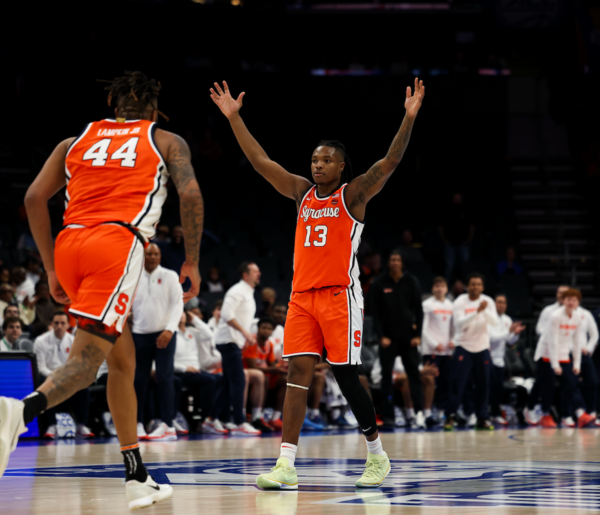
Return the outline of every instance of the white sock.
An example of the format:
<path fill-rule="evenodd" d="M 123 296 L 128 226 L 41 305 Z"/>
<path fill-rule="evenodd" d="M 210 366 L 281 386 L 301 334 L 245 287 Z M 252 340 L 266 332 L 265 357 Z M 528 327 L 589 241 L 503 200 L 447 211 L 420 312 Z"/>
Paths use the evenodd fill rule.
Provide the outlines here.
<path fill-rule="evenodd" d="M 575 414 L 577 418 L 578 418 L 582 416 L 585 412 L 585 410 L 581 408 L 580 408 L 575 411 Z"/>
<path fill-rule="evenodd" d="M 262 417 L 262 409 L 260 408 L 252 408 L 252 417 L 251 415 L 252 421 L 263 418 Z"/>
<path fill-rule="evenodd" d="M 367 447 L 369 453 L 383 456 L 385 454 L 384 453 L 381 440 L 379 436 L 374 441 L 370 441 L 366 440 Z"/>
<path fill-rule="evenodd" d="M 424 414 L 425 418 L 428 418 L 432 416 L 432 410 L 430 409 L 424 409 Z"/>
<path fill-rule="evenodd" d="M 289 444 L 291 443 L 282 442 L 280 449 L 280 457 L 285 457 L 288 461 L 290 467 L 294 467 L 296 454 L 298 449 L 297 445 Z"/>
<path fill-rule="evenodd" d="M 281 418 L 282 412 L 280 411 L 274 411 L 272 418 L 272 420 L 279 420 Z"/>
<path fill-rule="evenodd" d="M 311 419 L 315 418 L 320 415 L 320 413 L 319 409 L 308 409 L 308 414 Z"/>
<path fill-rule="evenodd" d="M 595 418 L 597 418 L 597 414 L 594 410 L 594 412 L 589 413 L 589 415 Z"/>
<path fill-rule="evenodd" d="M 334 420 L 338 419 L 341 414 L 341 409 L 337 408 L 334 408 L 332 411 L 332 417 Z"/>
<path fill-rule="evenodd" d="M 415 413 L 414 408 L 407 408 L 409 409 L 405 409 L 407 419 L 411 419 L 415 417 Z"/>

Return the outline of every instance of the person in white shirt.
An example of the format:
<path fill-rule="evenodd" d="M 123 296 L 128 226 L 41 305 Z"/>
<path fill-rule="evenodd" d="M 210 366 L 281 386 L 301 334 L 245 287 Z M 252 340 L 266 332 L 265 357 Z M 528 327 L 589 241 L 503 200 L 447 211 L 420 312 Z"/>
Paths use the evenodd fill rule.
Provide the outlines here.
<path fill-rule="evenodd" d="M 25 267 L 15 267 L 11 273 L 11 282 L 15 289 L 16 298 L 19 304 L 24 303 L 25 299 L 32 300 L 35 294 L 35 284 L 27 277 Z"/>
<path fill-rule="evenodd" d="M 586 341 L 582 349 L 581 374 L 583 391 L 587 412 L 593 416 L 597 416 L 597 410 L 598 388 L 600 383 L 593 358 L 599 339 L 599 334 L 598 327 L 591 312 L 585 308 L 579 307 L 579 310 L 585 319 L 582 328 Z"/>
<path fill-rule="evenodd" d="M 495 300 L 496 308 L 499 319 L 499 323 L 489 328 L 490 334 L 490 347 L 492 362 L 490 401 L 492 421 L 503 426 L 508 425 L 508 422 L 502 415 L 500 407 L 504 390 L 505 362 L 505 358 L 506 346 L 512 346 L 517 343 L 519 336 L 526 327 L 520 321 L 515 322 L 506 314 L 507 306 L 507 297 L 503 294 L 497 294 Z"/>
<path fill-rule="evenodd" d="M 201 410 L 202 421 L 198 428 L 202 433 L 211 434 L 224 434 L 229 433 L 216 417 L 217 401 L 217 393 L 222 387 L 223 376 L 202 371 L 199 348 L 211 343 L 214 336 L 207 324 L 191 313 L 187 312 L 182 314 L 176 335 L 177 341 L 174 366 L 175 372 L 180 378 L 184 386 L 188 387 L 193 392 L 195 399 Z M 190 323 L 191 327 L 186 324 Z"/>
<path fill-rule="evenodd" d="M 241 280 L 226 292 L 215 337 L 216 346 L 222 357 L 222 365 L 225 382 L 224 390 L 228 396 L 232 410 L 233 422 L 225 424 L 232 434 L 245 434 L 258 435 L 262 433 L 244 420 L 243 403 L 245 387 L 245 379 L 242 358 L 242 349 L 247 341 L 254 342 L 256 338 L 250 333 L 256 310 L 256 303 L 254 297 L 254 290 L 259 283 L 261 274 L 258 266 L 252 262 L 244 262 L 240 267 Z"/>
<path fill-rule="evenodd" d="M 52 330 L 45 333 L 36 338 L 34 344 L 34 352 L 36 356 L 38 370 L 42 383 L 52 372 L 66 363 L 75 338 L 68 332 L 69 326 L 68 314 L 64 312 L 56 312 L 52 318 Z M 74 416 L 77 429 L 77 436 L 84 438 L 95 437 L 90 429 L 86 426 L 89 412 L 90 398 L 89 387 L 79 391 L 62 404 L 45 411 L 43 418 L 48 426 L 45 432 L 45 438 L 57 438 L 56 413 L 65 412 L 69 407 Z"/>
<path fill-rule="evenodd" d="M 555 376 L 559 377 L 560 387 L 575 412 L 578 427 L 584 427 L 595 424 L 595 418 L 585 412 L 585 403 L 581 394 L 578 376 L 580 372 L 582 351 L 585 341 L 584 327 L 585 317 L 578 309 L 581 298 L 580 290 L 570 288 L 563 293 L 563 305 L 551 314 L 549 323 L 546 327 L 537 347 L 535 357 L 537 362 L 536 379 L 541 397 L 543 415 L 539 423 L 543 428 L 553 428 L 557 426 L 550 413 L 551 406 L 554 398 Z M 533 409 L 537 397 L 533 397 L 533 389 L 529 401 L 529 409 Z"/>
<path fill-rule="evenodd" d="M 174 387 L 174 359 L 176 344 L 176 333 L 183 310 L 183 290 L 176 272 L 160 266 L 161 256 L 159 247 L 152 243 L 145 250 L 145 263 L 131 311 L 133 319 L 132 334 L 136 349 L 136 367 L 134 384 L 138 402 L 138 437 L 151 439 L 176 438 L 176 432 L 172 424 L 175 392 Z M 151 435 L 146 435 L 143 425 L 145 403 L 153 362 L 156 363 L 157 399 L 160 408 L 158 415 L 161 421 Z"/>
<path fill-rule="evenodd" d="M 20 318 L 13 316 L 8 316 L 3 320 L 2 325 L 3 336 L 0 342 L 0 352 L 9 352 L 18 350 L 17 345 L 22 333 L 23 323 Z"/>
<path fill-rule="evenodd" d="M 568 290 L 569 286 L 565 285 L 561 285 L 557 288 L 556 295 L 556 302 L 545 307 L 540 314 L 536 326 L 536 332 L 539 337 L 536 347 L 536 351 L 534 359 L 537 362 L 540 358 L 538 353 L 544 348 L 543 336 L 549 324 L 552 313 L 561 307 L 563 302 L 563 293 Z M 539 382 L 536 381 L 529 395 L 529 404 L 533 406 L 537 403 L 540 397 Z M 526 409 L 524 413 L 526 421 L 531 425 L 536 425 L 539 421 L 530 409 Z"/>
<path fill-rule="evenodd" d="M 275 325 L 274 331 L 269 340 L 273 343 L 276 358 L 278 362 L 282 359 L 284 336 L 284 329 L 287 317 L 288 305 L 282 302 L 276 302 L 271 313 L 271 317 Z"/>
<path fill-rule="evenodd" d="M 494 301 L 488 296 L 483 294 L 484 283 L 482 274 L 473 273 L 469 276 L 467 287 L 467 293 L 460 295 L 453 303 L 453 321 L 455 330 L 454 339 L 455 348 L 452 358 L 452 382 L 444 429 L 450 431 L 454 429 L 455 414 L 463 398 L 467 384 L 472 376 L 475 384 L 475 405 L 477 420 L 476 429 L 485 430 L 493 430 L 493 426 L 488 417 L 488 405 L 490 385 L 491 366 L 489 326 L 493 326 L 499 323 Z"/>
<path fill-rule="evenodd" d="M 220 319 L 223 300 L 219 299 L 215 301 L 214 306 L 212 311 L 212 315 L 208 322 L 209 327 L 214 333 L 216 330 Z"/>
<path fill-rule="evenodd" d="M 434 278 L 432 288 L 433 295 L 423 302 L 423 311 L 424 315 L 421 341 L 422 345 L 423 363 L 428 363 L 436 366 L 440 373 L 435 379 L 436 390 L 435 395 L 435 402 L 438 409 L 443 411 L 447 408 L 451 374 L 451 357 L 455 347 L 452 341 L 452 324 L 453 304 L 446 296 L 448 289 L 446 278 L 439 276 Z M 424 409 L 425 421 L 431 417 L 431 409 Z"/>

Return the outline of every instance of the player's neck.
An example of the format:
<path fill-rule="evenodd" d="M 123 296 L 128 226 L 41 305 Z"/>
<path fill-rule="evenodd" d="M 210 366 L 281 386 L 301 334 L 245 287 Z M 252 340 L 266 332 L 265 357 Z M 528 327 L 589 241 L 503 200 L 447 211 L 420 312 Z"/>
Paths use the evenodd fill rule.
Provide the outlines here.
<path fill-rule="evenodd" d="M 389 276 L 395 281 L 397 281 L 403 277 L 403 271 L 401 270 L 390 270 Z"/>
<path fill-rule="evenodd" d="M 439 295 L 441 296 L 434 295 L 435 299 L 439 302 L 443 302 L 445 300 L 445 296 L 443 295 Z"/>
<path fill-rule="evenodd" d="M 479 299 L 481 295 L 474 295 L 469 293 L 468 296 L 470 301 L 475 301 Z"/>
<path fill-rule="evenodd" d="M 319 197 L 325 197 L 330 196 L 333 192 L 337 190 L 341 184 L 341 182 L 337 182 L 327 185 L 322 185 L 318 184 L 317 187 L 317 192 Z"/>
<path fill-rule="evenodd" d="M 257 344 L 262 348 L 264 348 L 266 343 L 266 340 L 261 338 L 257 336 Z"/>

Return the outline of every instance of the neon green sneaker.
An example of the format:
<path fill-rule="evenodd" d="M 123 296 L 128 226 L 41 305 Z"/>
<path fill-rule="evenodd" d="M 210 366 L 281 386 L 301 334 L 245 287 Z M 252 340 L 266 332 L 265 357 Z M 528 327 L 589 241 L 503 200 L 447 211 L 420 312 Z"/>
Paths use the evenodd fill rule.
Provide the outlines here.
<path fill-rule="evenodd" d="M 391 469 L 391 463 L 385 451 L 383 456 L 368 453 L 365 471 L 360 479 L 356 483 L 356 487 L 361 488 L 377 488 L 382 484 L 385 478 L 389 473 Z"/>
<path fill-rule="evenodd" d="M 298 482 L 296 468 L 289 466 L 289 461 L 284 457 L 280 457 L 277 461 L 276 466 L 272 468 L 270 473 L 258 475 L 256 481 L 257 486 L 262 489 L 293 490 L 298 490 Z"/>

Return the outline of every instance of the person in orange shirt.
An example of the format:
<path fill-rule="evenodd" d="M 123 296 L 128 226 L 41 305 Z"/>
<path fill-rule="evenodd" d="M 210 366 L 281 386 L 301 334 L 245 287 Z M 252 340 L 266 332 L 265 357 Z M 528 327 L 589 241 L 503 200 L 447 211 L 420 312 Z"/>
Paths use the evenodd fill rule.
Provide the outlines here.
<path fill-rule="evenodd" d="M 78 137 L 69 138 L 58 144 L 26 194 L 25 203 L 31 230 L 47 272 L 52 296 L 60 304 L 70 303 L 69 313 L 78 319 L 78 329 L 66 364 L 56 369 L 37 390 L 22 401 L 0 397 L 0 476 L 5 472 L 10 452 L 16 447 L 18 436 L 26 431 L 26 425 L 42 412 L 61 403 L 94 382 L 99 367 L 106 360 L 109 369 L 107 397 L 120 443 L 126 470 L 126 491 L 130 509 L 139 509 L 170 497 L 173 489 L 168 485 L 159 485 L 150 477 L 140 457 L 136 423 L 137 403 L 134 389 L 135 349 L 129 328 L 126 322 L 143 267 L 145 247 L 154 234 L 167 193 L 166 182 L 171 177 L 180 196 L 181 217 L 185 235 L 186 260 L 181 269 L 180 282 L 191 279 L 191 289 L 183 294 L 184 303 L 199 294 L 200 284 L 198 265 L 204 213 L 202 196 L 191 165 L 189 147 L 181 137 L 157 128 L 159 83 L 140 72 L 125 72 L 124 76 L 108 81 L 108 103 L 116 102 L 115 118 L 89 123 Z M 66 207 L 63 230 L 54 245 L 47 202 L 66 185 Z"/>
<path fill-rule="evenodd" d="M 256 342 L 247 342 L 242 354 L 245 368 L 251 370 L 260 372 L 266 376 L 265 387 L 265 395 L 263 399 L 267 397 L 269 390 L 275 390 L 276 402 L 273 419 L 270 423 L 266 423 L 262 416 L 263 405 L 252 408 L 252 422 L 255 428 L 268 432 L 272 430 L 280 431 L 282 427 L 281 416 L 285 395 L 287 376 L 287 370 L 280 367 L 277 362 L 273 343 L 270 339 L 274 329 L 274 324 L 270 318 L 264 317 L 258 321 L 256 338 Z"/>
<path fill-rule="evenodd" d="M 404 102 L 406 112 L 401 125 L 386 155 L 375 163 L 365 174 L 353 178 L 350 162 L 344 145 L 334 140 L 322 140 L 312 154 L 311 171 L 314 184 L 304 177 L 290 173 L 271 159 L 250 133 L 240 115 L 244 93 L 234 99 L 226 82 L 211 89 L 211 98 L 228 120 L 239 144 L 255 170 L 283 195 L 294 200 L 298 210 L 294 255 L 294 276 L 285 333 L 283 357 L 290 360 L 287 388 L 283 417 L 284 423 L 280 456 L 272 472 L 257 476 L 257 486 L 267 489 L 298 489 L 295 462 L 300 431 L 304 421 L 308 391 L 318 362 L 325 349 L 335 377 L 355 416 L 367 441 L 368 456 L 365 472 L 355 485 L 360 488 L 377 488 L 392 469 L 379 437 L 373 405 L 359 378 L 358 367 L 360 363 L 362 341 L 363 299 L 356 256 L 364 224 L 367 203 L 381 190 L 401 161 L 408 144 L 414 123 L 425 94 L 423 83 L 415 78 L 414 93 L 408 86 Z M 315 107 L 315 114 L 326 115 L 327 110 L 321 111 Z"/>

